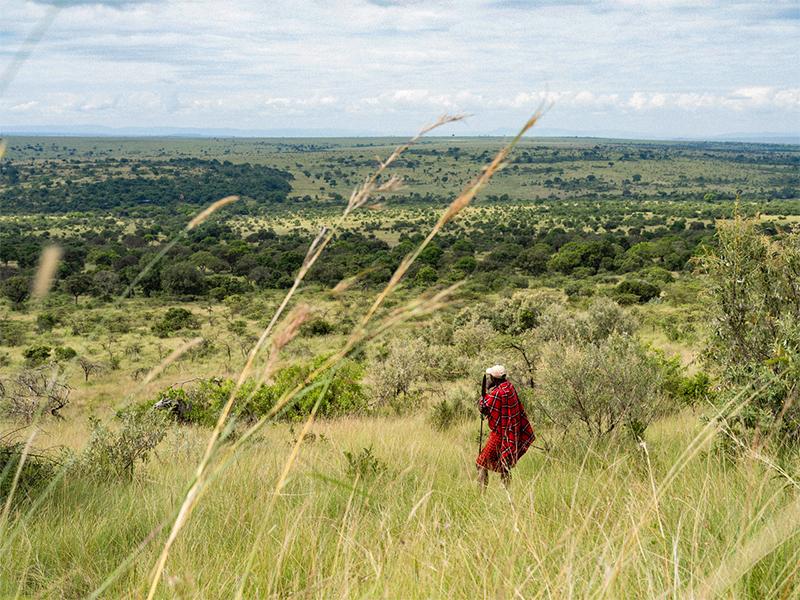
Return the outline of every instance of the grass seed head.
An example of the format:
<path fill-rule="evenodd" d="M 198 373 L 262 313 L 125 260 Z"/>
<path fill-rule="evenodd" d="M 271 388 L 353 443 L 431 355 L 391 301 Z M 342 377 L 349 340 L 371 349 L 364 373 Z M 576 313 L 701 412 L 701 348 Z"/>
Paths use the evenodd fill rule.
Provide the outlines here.
<path fill-rule="evenodd" d="M 45 248 L 42 253 L 33 288 L 32 295 L 32 300 L 37 303 L 44 298 L 52 285 L 63 250 L 58 246 L 53 245 Z"/>
<path fill-rule="evenodd" d="M 228 196 L 214 203 L 204 210 L 191 220 L 186 230 L 191 230 L 216 211 L 221 208 L 239 199 L 239 196 Z"/>

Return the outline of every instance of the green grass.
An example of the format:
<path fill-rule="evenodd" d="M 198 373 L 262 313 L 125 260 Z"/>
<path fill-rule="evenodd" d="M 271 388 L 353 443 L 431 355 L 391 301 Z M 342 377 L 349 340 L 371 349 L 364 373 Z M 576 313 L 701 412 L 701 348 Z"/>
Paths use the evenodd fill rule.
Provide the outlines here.
<path fill-rule="evenodd" d="M 271 514 L 266 513 L 275 482 L 291 450 L 292 434 L 285 425 L 268 428 L 208 490 L 171 551 L 159 597 L 215 598 L 232 597 L 256 531 L 265 519 L 268 534 L 259 550 L 245 597 L 401 597 L 650 598 L 707 597 L 704 586 L 725 562 L 742 553 L 784 507 L 797 507 L 796 491 L 785 487 L 761 462 L 732 461 L 714 448 L 712 436 L 653 503 L 653 484 L 657 489 L 701 428 L 696 416 L 686 413 L 661 421 L 647 431 L 648 459 L 637 446 L 588 446 L 539 431 L 539 438 L 556 444 L 550 453 L 532 449 L 520 463 L 508 491 L 494 478 L 482 496 L 473 478 L 477 421 L 439 434 L 420 417 L 349 419 L 315 424 L 316 441 L 304 443 L 290 479 Z M 156 459 L 133 483 L 106 485 L 66 479 L 27 524 L 2 566 L 0 593 L 13 595 L 24 572 L 23 595 L 44 598 L 84 597 L 97 587 L 180 503 L 206 432 L 176 427 L 160 448 Z M 730 589 L 718 590 L 724 598 L 797 597 L 798 587 L 789 576 L 800 555 L 798 539 L 790 537 L 746 572 L 736 573 Z M 162 529 L 103 597 L 141 598 L 166 534 Z M 383 471 L 363 480 L 350 478 L 342 451 L 371 447 Z"/>

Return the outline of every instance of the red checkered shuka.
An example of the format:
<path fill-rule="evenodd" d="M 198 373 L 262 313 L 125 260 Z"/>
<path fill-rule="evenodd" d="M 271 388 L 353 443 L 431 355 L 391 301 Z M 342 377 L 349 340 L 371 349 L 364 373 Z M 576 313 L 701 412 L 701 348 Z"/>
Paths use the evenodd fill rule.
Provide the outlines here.
<path fill-rule="evenodd" d="M 507 468 L 511 468 L 515 466 L 518 460 L 527 450 L 535 439 L 529 420 L 512 384 L 506 381 L 493 388 L 480 402 L 481 412 L 487 415 L 490 429 L 499 436 L 500 445 L 499 452 L 502 464 Z"/>

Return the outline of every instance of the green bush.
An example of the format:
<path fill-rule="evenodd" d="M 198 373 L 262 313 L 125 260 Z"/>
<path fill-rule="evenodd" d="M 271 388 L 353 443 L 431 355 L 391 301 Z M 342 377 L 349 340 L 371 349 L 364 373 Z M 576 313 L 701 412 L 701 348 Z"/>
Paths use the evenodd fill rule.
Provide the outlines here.
<path fill-rule="evenodd" d="M 639 271 L 638 276 L 643 279 L 655 281 L 663 283 L 673 283 L 675 280 L 674 276 L 667 270 L 661 267 L 651 266 L 653 267 L 648 267 Z"/>
<path fill-rule="evenodd" d="M 376 477 L 386 472 L 387 468 L 384 462 L 374 455 L 371 446 L 360 449 L 362 450 L 357 453 L 348 451 L 342 451 L 347 462 L 346 468 L 347 477 L 363 479 Z"/>
<path fill-rule="evenodd" d="M 25 325 L 23 323 L 9 319 L 0 320 L 0 345 L 4 345 L 10 347 L 19 346 L 26 342 L 27 332 Z"/>
<path fill-rule="evenodd" d="M 38 453 L 27 455 L 14 492 L 14 498 L 29 498 L 46 485 L 55 475 L 59 466 L 59 462 L 51 456 Z M 19 463 L 25 443 L 10 444 L 0 436 L 0 502 L 5 502 L 11 490 L 14 477 L 19 467 Z"/>
<path fill-rule="evenodd" d="M 301 325 L 300 330 L 301 334 L 305 336 L 315 336 L 326 335 L 330 333 L 334 330 L 334 326 L 328 321 L 322 317 L 318 317 L 310 321 Z"/>
<path fill-rule="evenodd" d="M 41 332 L 48 332 L 52 330 L 61 320 L 53 313 L 48 311 L 41 314 L 37 317 L 36 321 L 37 329 Z"/>
<path fill-rule="evenodd" d="M 651 421 L 664 409 L 661 390 L 664 379 L 663 369 L 657 356 L 650 353 L 630 336 L 613 335 L 599 343 L 577 344 L 572 340 L 550 342 L 542 349 L 542 359 L 536 373 L 538 384 L 534 391 L 543 417 L 551 420 L 554 425 L 566 431 L 574 431 L 593 439 L 598 439 L 618 434 L 626 426 L 640 435 Z"/>
<path fill-rule="evenodd" d="M 457 424 L 475 418 L 478 414 L 476 409 L 477 397 L 474 398 L 475 401 L 471 403 L 471 395 L 468 390 L 460 389 L 450 394 L 444 395 L 438 402 L 434 403 L 430 411 L 429 420 L 433 428 L 439 431 L 445 431 Z"/>
<path fill-rule="evenodd" d="M 132 480 L 137 466 L 148 462 L 152 452 L 167 433 L 167 418 L 162 412 L 150 410 L 128 410 L 120 413 L 120 423 L 116 429 L 90 416 L 90 425 L 92 433 L 84 449 L 71 463 L 72 469 L 82 475 L 97 479 L 106 480 L 120 479 Z"/>
<path fill-rule="evenodd" d="M 183 329 L 187 329 L 196 330 L 200 328 L 200 323 L 199 318 L 190 311 L 186 309 L 178 307 L 173 307 L 168 310 L 161 321 L 152 326 L 153 332 L 159 337 L 164 338 L 174 333 Z"/>
<path fill-rule="evenodd" d="M 33 367 L 41 365 L 49 359 L 52 349 L 50 346 L 42 345 L 33 345 L 23 351 L 22 355 L 26 362 L 26 365 Z"/>
<path fill-rule="evenodd" d="M 321 355 L 308 363 L 289 366 L 276 372 L 272 377 L 270 383 L 257 386 L 253 380 L 246 381 L 238 393 L 233 412 L 241 418 L 249 420 L 258 419 L 268 414 L 278 403 L 284 394 L 293 390 L 328 359 Z M 184 415 L 185 420 L 209 426 L 216 424 L 221 411 L 235 389 L 236 382 L 230 379 L 225 380 L 213 379 L 201 380 L 197 386 L 189 388 L 167 388 L 160 391 L 156 398 L 142 405 L 141 410 L 148 409 L 161 399 L 170 398 L 191 404 L 191 410 Z M 357 363 L 348 360 L 335 372 L 318 409 L 318 416 L 333 416 L 363 411 L 367 405 L 367 397 L 359 381 L 363 375 L 363 368 Z M 331 374 L 329 370 L 312 379 L 308 386 L 279 411 L 278 416 L 283 419 L 292 420 L 307 416 L 316 402 L 325 380 Z"/>
<path fill-rule="evenodd" d="M 69 347 L 63 347 L 59 346 L 55 348 L 55 359 L 59 361 L 63 361 L 65 362 L 70 360 L 77 356 L 77 352 L 73 348 Z"/>
<path fill-rule="evenodd" d="M 711 316 L 708 346 L 703 354 L 707 364 L 722 376 L 720 403 L 735 399 L 739 404 L 746 403 L 739 418 L 746 428 L 761 429 L 763 434 L 775 434 L 776 440 L 800 444 L 800 404 L 797 400 L 800 381 L 800 225 L 781 236 L 770 237 L 762 233 L 758 218 L 744 218 L 737 215 L 734 219 L 718 222 L 717 233 L 718 250 L 709 249 L 699 258 L 700 270 L 709 275 L 708 294 Z"/>
<path fill-rule="evenodd" d="M 616 300 L 618 296 L 623 296 L 632 295 L 637 297 L 637 302 L 641 303 L 645 303 L 659 296 L 661 292 L 660 288 L 656 285 L 645 281 L 637 280 L 625 280 L 618 284 L 614 290 L 612 297 Z"/>

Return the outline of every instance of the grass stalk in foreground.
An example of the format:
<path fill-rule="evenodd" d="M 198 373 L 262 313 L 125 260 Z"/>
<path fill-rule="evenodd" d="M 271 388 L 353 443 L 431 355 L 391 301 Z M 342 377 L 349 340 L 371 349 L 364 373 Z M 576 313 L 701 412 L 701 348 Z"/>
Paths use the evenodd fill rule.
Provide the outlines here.
<path fill-rule="evenodd" d="M 206 482 L 208 465 L 217 448 L 217 444 L 239 390 L 249 375 L 254 359 L 271 332 L 273 326 L 277 321 L 305 275 L 320 255 L 334 234 L 336 229 L 321 232 L 312 245 L 301 268 L 296 277 L 292 287 L 289 291 L 267 327 L 250 353 L 248 360 L 227 403 L 223 409 L 207 446 L 206 452 L 197 469 L 195 480 L 189 490 L 161 555 L 154 569 L 148 600 L 153 598 L 163 571 L 170 548 L 193 509 Z M 418 135 L 405 145 L 397 149 L 385 162 L 381 162 L 377 171 L 362 187 L 353 193 L 341 219 L 340 224 L 346 219 L 353 210 L 362 206 L 372 197 L 381 192 L 393 190 L 399 186 L 399 181 L 393 178 L 381 186 L 376 186 L 377 177 L 395 160 L 398 155 L 424 134 L 436 127 L 461 119 L 444 115 L 431 126 L 423 129 Z M 270 376 L 268 371 L 263 378 Z"/>

